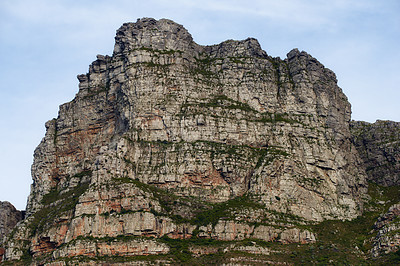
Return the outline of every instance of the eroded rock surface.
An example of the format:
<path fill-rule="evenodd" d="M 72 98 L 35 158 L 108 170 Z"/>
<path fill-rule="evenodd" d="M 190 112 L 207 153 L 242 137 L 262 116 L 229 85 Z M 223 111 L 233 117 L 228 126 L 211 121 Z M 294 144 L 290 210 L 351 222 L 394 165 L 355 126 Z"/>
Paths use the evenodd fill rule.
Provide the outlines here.
<path fill-rule="evenodd" d="M 399 250 L 400 246 L 400 203 L 394 205 L 389 208 L 388 212 L 381 216 L 375 224 L 373 229 L 378 232 L 373 242 L 372 254 L 376 257 L 382 254 L 392 252 Z"/>
<path fill-rule="evenodd" d="M 6 201 L 2 202 L 0 200 L 0 245 L 2 244 L 5 239 L 5 238 L 12 230 L 16 225 L 17 223 L 23 219 L 24 214 L 23 212 L 18 210 L 10 203 Z"/>
<path fill-rule="evenodd" d="M 229 40 L 217 45 L 203 46 L 196 44 L 186 29 L 170 20 L 157 20 L 145 18 L 122 26 L 117 32 L 113 56 L 100 56 L 89 66 L 89 73 L 78 76 L 80 90 L 72 101 L 61 105 L 58 117 L 46 123 L 46 135 L 35 151 L 32 169 L 33 182 L 27 208 L 28 217 L 8 244 L 6 252 L 7 260 L 20 259 L 26 250 L 35 259 L 45 257 L 49 260 L 82 255 L 89 256 L 124 256 L 168 253 L 169 249 L 165 239 L 207 238 L 222 241 L 239 240 L 252 237 L 265 241 L 311 243 L 315 241 L 313 233 L 295 226 L 327 219 L 352 219 L 362 213 L 362 197 L 366 191 L 366 177 L 357 152 L 352 143 L 349 127 L 351 109 L 346 97 L 338 86 L 335 74 L 308 54 L 294 49 L 283 59 L 271 57 L 261 48 L 257 40 L 251 38 L 241 41 Z"/>
<path fill-rule="evenodd" d="M 355 145 L 364 163 L 368 179 L 377 184 L 387 186 L 400 185 L 400 123 L 398 122 L 377 120 L 375 123 L 371 123 L 359 121 L 351 121 L 351 129 Z"/>
<path fill-rule="evenodd" d="M 5 249 L 1 246 L 5 245 L 3 243 L 6 239 L 6 238 L 14 228 L 17 224 L 17 223 L 23 219 L 24 214 L 23 212 L 18 210 L 10 203 L 6 201 L 2 202 L 0 200 L 0 260 L 1 262 L 5 253 Z"/>

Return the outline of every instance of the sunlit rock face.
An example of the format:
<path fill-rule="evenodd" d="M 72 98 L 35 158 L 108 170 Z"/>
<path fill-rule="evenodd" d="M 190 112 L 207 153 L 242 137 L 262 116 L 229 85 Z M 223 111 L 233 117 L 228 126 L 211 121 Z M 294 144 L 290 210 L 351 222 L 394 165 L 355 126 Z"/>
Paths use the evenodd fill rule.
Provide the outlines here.
<path fill-rule="evenodd" d="M 196 44 L 184 27 L 169 20 L 143 18 L 134 23 L 126 23 L 117 31 L 113 56 L 98 55 L 86 74 L 78 75 L 79 91 L 71 102 L 61 105 L 58 117 L 46 123 L 46 135 L 35 151 L 32 169 L 33 182 L 27 208 L 28 217 L 8 245 L 6 256 L 9 260 L 22 258 L 26 249 L 35 258 L 45 255 L 55 259 L 74 256 L 128 256 L 169 253 L 170 247 L 158 239 L 164 236 L 175 239 L 197 237 L 229 241 L 251 238 L 286 243 L 311 243 L 316 240 L 314 234 L 295 225 L 332 219 L 352 219 L 362 212 L 362 196 L 366 191 L 366 175 L 357 152 L 351 141 L 349 126 L 351 107 L 346 97 L 338 86 L 335 74 L 305 52 L 294 49 L 283 59 L 271 57 L 261 48 L 257 40 L 251 38 L 241 41 L 229 40 L 217 45 L 203 46 Z"/>

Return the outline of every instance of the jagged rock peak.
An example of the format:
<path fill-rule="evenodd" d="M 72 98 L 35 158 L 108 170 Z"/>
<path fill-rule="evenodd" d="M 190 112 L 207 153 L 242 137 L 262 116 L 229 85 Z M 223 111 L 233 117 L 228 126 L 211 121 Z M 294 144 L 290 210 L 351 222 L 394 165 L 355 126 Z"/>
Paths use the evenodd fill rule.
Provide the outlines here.
<path fill-rule="evenodd" d="M 134 23 L 124 23 L 117 31 L 115 39 L 114 55 L 130 51 L 135 49 L 146 48 L 158 50 L 168 50 L 185 52 L 188 51 L 197 55 L 201 53 L 205 53 L 212 57 L 239 56 L 249 56 L 266 57 L 267 53 L 263 51 L 257 39 L 253 38 L 248 38 L 244 40 L 228 40 L 215 45 L 203 46 L 194 42 L 190 33 L 181 25 L 169 19 L 164 19 L 156 20 L 152 18 L 143 18 Z"/>
<path fill-rule="evenodd" d="M 124 23 L 117 31 L 115 39 L 116 41 L 114 50 L 114 54 L 117 54 L 121 52 L 138 48 L 144 47 L 161 50 L 179 50 L 183 51 L 189 49 L 187 48 L 196 46 L 190 33 L 181 25 L 176 23 L 171 20 L 165 19 L 156 20 L 152 18 L 141 18 L 143 19 L 138 19 L 136 23 Z"/>
<path fill-rule="evenodd" d="M 262 49 L 257 39 L 253 38 L 248 38 L 244 40 L 227 40 L 216 45 L 204 46 L 201 47 L 205 53 L 209 54 L 210 56 L 215 58 L 224 57 L 235 57 L 239 56 L 244 57 L 250 57 L 267 58 L 268 56 L 266 52 Z"/>
<path fill-rule="evenodd" d="M 299 52 L 298 48 L 294 48 L 287 54 L 287 58 L 286 60 L 289 64 L 293 64 L 297 65 L 297 70 L 300 70 L 300 72 L 305 68 L 312 72 L 312 76 L 318 76 L 322 74 L 323 73 L 328 79 L 333 81 L 337 84 L 337 78 L 335 73 L 331 70 L 327 68 L 315 58 L 306 52 L 304 51 Z M 296 73 L 292 74 L 296 75 Z M 304 67 L 299 67 L 302 66 Z"/>

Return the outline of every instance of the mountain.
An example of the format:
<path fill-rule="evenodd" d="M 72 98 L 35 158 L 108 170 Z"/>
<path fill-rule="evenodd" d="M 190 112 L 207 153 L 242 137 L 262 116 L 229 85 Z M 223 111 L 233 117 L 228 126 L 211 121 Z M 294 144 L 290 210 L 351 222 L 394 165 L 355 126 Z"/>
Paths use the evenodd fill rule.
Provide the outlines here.
<path fill-rule="evenodd" d="M 143 18 L 134 23 L 126 23 L 117 31 L 113 56 L 98 55 L 86 74 L 78 75 L 79 90 L 73 100 L 60 106 L 58 117 L 46 123 L 46 135 L 35 151 L 32 169 L 33 182 L 27 205 L 26 217 L 8 237 L 5 247 L 5 260 L 13 262 L 53 265 L 114 263 L 129 264 L 281 263 L 314 260 L 333 259 L 344 262 L 363 261 L 367 256 L 365 243 L 380 243 L 379 240 L 365 239 L 364 228 L 357 221 L 370 214 L 368 222 L 370 232 L 381 213 L 384 219 L 398 215 L 395 207 L 389 209 L 395 202 L 398 189 L 395 182 L 385 182 L 389 187 L 374 185 L 377 178 L 370 178 L 369 164 L 360 148 L 358 135 L 350 132 L 351 105 L 337 84 L 336 75 L 307 53 L 294 49 L 283 59 L 271 57 L 260 46 L 257 40 L 251 38 L 241 41 L 229 40 L 213 46 L 198 46 L 184 27 L 170 20 Z M 340 235 L 350 229 L 355 238 L 336 243 L 330 233 Z M 386 195 L 393 197 L 379 205 L 381 198 Z M 364 237 L 365 242 L 353 244 L 359 237 Z M 386 224 L 375 224 L 377 230 Z M 374 181 L 373 185 L 368 186 L 368 180 Z"/>

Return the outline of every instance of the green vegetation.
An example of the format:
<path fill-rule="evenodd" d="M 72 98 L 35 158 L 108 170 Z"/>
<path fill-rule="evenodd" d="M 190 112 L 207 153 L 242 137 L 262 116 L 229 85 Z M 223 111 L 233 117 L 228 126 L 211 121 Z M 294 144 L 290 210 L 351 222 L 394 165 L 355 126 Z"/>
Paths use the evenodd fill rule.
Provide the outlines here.
<path fill-rule="evenodd" d="M 71 261 L 79 261 L 118 262 L 141 261 L 153 262 L 162 261 L 182 265 L 196 265 L 228 263 L 231 258 L 240 257 L 240 261 L 268 261 L 276 263 L 286 262 L 296 265 L 386 265 L 390 264 L 397 265 L 400 261 L 400 251 L 388 254 L 378 258 L 369 258 L 368 251 L 372 248 L 370 239 L 375 236 L 371 230 L 378 216 L 386 212 L 391 205 L 397 202 L 400 197 L 400 187 L 383 187 L 370 183 L 369 192 L 370 199 L 366 206 L 368 210 L 362 216 L 350 221 L 341 221 L 333 220 L 311 225 L 303 225 L 309 230 L 313 231 L 318 240 L 315 244 L 282 244 L 278 242 L 267 242 L 255 239 L 247 239 L 240 241 L 221 241 L 213 239 L 204 239 L 197 236 L 199 229 L 195 230 L 193 237 L 188 239 L 172 239 L 166 236 L 154 240 L 166 244 L 170 247 L 170 252 L 166 254 L 143 256 L 105 256 L 92 258 L 87 257 L 62 258 L 58 260 Z M 224 202 L 212 204 L 200 202 L 202 206 L 191 219 L 185 219 L 181 217 L 182 221 L 200 226 L 211 224 L 215 225 L 221 219 L 234 219 L 240 210 L 252 210 L 266 208 L 247 194 Z M 167 191 L 139 181 L 126 178 L 118 178 L 113 181 L 120 184 L 132 183 L 144 190 L 153 194 L 155 198 L 161 199 L 163 207 L 167 213 L 162 214 L 153 212 L 157 215 L 173 215 L 173 206 L 186 200 Z M 72 245 L 77 241 L 88 241 L 112 243 L 116 241 L 125 242 L 142 240 L 146 241 L 153 238 L 120 235 L 116 237 L 107 237 L 97 238 L 89 236 L 78 238 L 64 245 Z M 269 254 L 261 255 L 250 254 L 242 251 L 226 250 L 233 245 L 237 247 L 242 246 L 254 246 L 263 247 L 273 251 Z M 300 217 L 283 214 L 278 212 L 268 211 L 273 219 L 300 221 L 299 227 L 302 222 Z M 55 199 L 56 206 L 63 206 L 59 202 L 63 202 L 64 195 L 54 194 L 46 200 Z M 196 255 L 192 253 L 192 249 L 210 250 L 211 254 L 205 255 Z M 25 251 L 23 258 L 26 263 L 32 262 L 32 255 Z M 44 219 L 55 219 L 47 215 Z M 77 195 L 81 192 L 77 192 L 73 195 Z"/>
<path fill-rule="evenodd" d="M 105 84 L 100 84 L 96 86 L 89 87 L 88 90 L 88 94 L 83 97 L 83 99 L 87 99 L 98 95 L 103 93 L 107 94 L 109 91 L 111 87 L 110 86 L 110 81 L 106 81 L 108 82 Z"/>
<path fill-rule="evenodd" d="M 181 54 L 184 52 L 180 50 L 174 50 L 170 49 L 166 50 L 152 49 L 154 48 L 146 47 L 142 46 L 142 47 L 135 49 L 134 49 L 129 52 L 140 51 L 145 51 L 156 54 L 166 54 L 171 55 L 177 53 Z"/>
<path fill-rule="evenodd" d="M 76 190 L 80 190 L 79 185 L 77 189 L 71 189 L 67 191 L 63 191 L 56 187 L 52 189 L 49 193 L 44 195 L 41 203 L 44 205 L 49 205 L 49 204 L 57 202 L 59 200 L 63 200 L 72 196 L 76 193 Z M 72 178 L 76 177 L 77 178 L 81 178 L 85 176 L 89 176 L 93 175 L 91 170 L 86 170 L 72 176 Z M 84 192 L 83 190 L 81 194 Z"/>
<path fill-rule="evenodd" d="M 269 217 L 265 217 L 261 223 L 262 224 L 269 224 L 273 226 L 275 224 L 283 224 L 287 225 L 289 224 L 297 226 L 297 227 L 309 229 L 309 225 L 308 227 L 307 224 L 311 224 L 305 220 L 301 217 L 290 213 L 286 213 L 280 212 L 273 210 L 267 210 L 268 216 Z M 277 200 L 281 200 L 279 198 L 279 196 Z M 280 226 L 276 226 L 274 227 L 278 227 Z"/>
<path fill-rule="evenodd" d="M 190 67 L 189 70 L 191 74 L 194 78 L 196 82 L 203 83 L 211 87 L 215 87 L 220 85 L 219 79 L 218 72 L 215 67 L 216 66 L 216 62 L 224 59 L 220 58 L 213 58 L 208 56 L 200 55 L 200 58 L 196 58 L 197 65 L 194 67 Z"/>
<path fill-rule="evenodd" d="M 262 118 L 253 120 L 254 122 L 269 123 L 283 122 L 291 124 L 294 123 L 301 123 L 296 120 L 287 117 L 290 115 L 286 114 L 274 113 L 265 113 Z"/>
<path fill-rule="evenodd" d="M 149 62 L 140 63 L 148 67 L 154 67 L 163 68 L 165 70 L 170 66 L 172 65 L 170 64 L 164 64 L 154 63 L 153 61 L 149 61 Z"/>
<path fill-rule="evenodd" d="M 385 262 L 386 260 L 387 265 L 393 264 L 394 265 L 400 265 L 400 249 L 397 251 L 383 256 L 384 260 Z"/>
<path fill-rule="evenodd" d="M 383 187 L 370 182 L 368 194 L 371 198 L 365 207 L 367 209 L 362 216 L 350 221 L 341 221 L 335 220 L 325 221 L 316 225 L 312 226 L 312 230 L 317 234 L 318 242 L 303 253 L 297 253 L 297 257 L 302 257 L 305 259 L 312 257 L 319 263 L 326 263 L 332 260 L 339 263 L 348 264 L 358 264 L 365 263 L 369 251 L 372 247 L 371 239 L 375 236 L 376 232 L 372 230 L 374 224 L 379 216 L 387 211 L 390 206 L 398 202 L 400 195 L 400 187 Z M 387 256 L 382 259 L 372 260 L 369 264 L 379 264 L 384 261 L 389 261 L 398 259 L 396 254 L 392 254 L 391 256 Z"/>
<path fill-rule="evenodd" d="M 202 203 L 196 200 L 189 198 L 180 197 L 166 190 L 158 188 L 156 186 L 143 183 L 136 179 L 133 179 L 126 177 L 122 178 L 113 178 L 114 182 L 121 183 L 132 183 L 143 191 L 151 193 L 155 199 L 159 202 L 163 210 L 161 213 L 151 208 L 151 212 L 157 216 L 165 216 L 169 217 L 177 223 L 189 222 L 190 221 L 175 213 L 180 208 L 190 205 L 190 208 L 195 210 L 200 208 L 204 205 Z"/>
<path fill-rule="evenodd" d="M 176 262 L 185 263 L 195 262 L 196 261 L 193 257 L 192 253 L 188 250 L 190 246 L 200 246 L 207 247 L 212 246 L 216 247 L 225 246 L 227 243 L 227 241 L 222 241 L 211 239 L 190 238 L 188 239 L 172 239 L 166 236 L 160 238 L 160 241 L 167 244 L 171 248 L 169 253 Z"/>
<path fill-rule="evenodd" d="M 336 220 L 326 221 L 318 224 L 305 226 L 316 234 L 318 242 L 314 244 L 305 244 L 301 245 L 295 244 L 266 243 L 259 240 L 247 239 L 243 241 L 242 245 L 249 245 L 255 243 L 260 246 L 264 246 L 277 251 L 266 257 L 264 256 L 258 256 L 269 261 L 292 263 L 296 265 L 377 265 L 399 264 L 400 259 L 400 251 L 394 252 L 375 259 L 370 258 L 368 253 L 372 246 L 370 240 L 374 235 L 372 230 L 373 226 L 380 214 L 385 213 L 390 206 L 397 202 L 400 197 L 400 191 L 399 187 L 382 187 L 372 183 L 371 182 L 369 190 L 370 200 L 367 207 L 375 207 L 374 210 L 367 211 L 361 216 L 351 221 L 340 221 Z M 196 224 L 202 225 L 215 222 L 225 216 L 229 219 L 231 214 L 229 210 L 240 208 L 249 208 L 247 209 L 262 207 L 252 201 L 247 196 L 236 198 L 224 203 L 215 204 L 211 209 L 198 214 L 195 219 Z M 168 245 L 172 246 L 171 251 L 174 257 L 187 264 L 210 259 L 212 261 L 217 258 L 221 261 L 226 255 L 232 257 L 234 253 L 223 254 L 218 252 L 209 257 L 205 256 L 198 258 L 191 257 L 191 254 L 186 252 L 191 245 L 195 245 L 199 238 L 194 238 L 190 240 L 164 240 Z M 219 241 L 208 243 L 224 247 L 223 241 Z M 249 254 L 242 253 L 243 257 L 253 256 Z M 280 217 L 280 213 L 272 213 L 276 217 Z M 199 243 L 199 245 L 207 246 L 207 243 Z M 386 204 L 378 204 L 383 201 Z M 287 220 L 285 216 L 281 219 Z M 299 217 L 292 217 L 295 220 Z"/>
<path fill-rule="evenodd" d="M 202 99 L 204 102 L 187 103 L 181 106 L 184 108 L 190 106 L 195 106 L 203 108 L 214 108 L 221 107 L 221 108 L 234 110 L 235 109 L 241 110 L 246 112 L 250 112 L 257 113 L 257 111 L 252 108 L 246 103 L 245 103 L 231 99 L 224 95 L 215 95 L 210 98 L 206 99 Z"/>
<path fill-rule="evenodd" d="M 169 217 L 177 223 L 188 223 L 199 226 L 205 226 L 211 224 L 215 226 L 220 219 L 225 219 L 230 220 L 234 219 L 237 213 L 244 210 L 262 209 L 266 207 L 259 203 L 249 195 L 245 194 L 245 195 L 236 197 L 227 201 L 219 203 L 210 203 L 190 198 L 182 197 L 176 195 L 166 190 L 161 189 L 151 185 L 145 184 L 137 180 L 132 179 L 125 177 L 127 178 L 122 178 L 114 179 L 115 182 L 124 183 L 132 183 L 144 191 L 152 193 L 153 197 L 159 201 L 163 209 L 163 214 L 152 209 L 151 212 L 157 216 L 165 216 Z M 194 215 L 185 218 L 174 213 L 184 205 L 189 205 Z"/>
<path fill-rule="evenodd" d="M 169 254 L 175 257 L 175 259 L 182 262 L 186 262 L 189 261 L 192 257 L 192 255 L 188 248 L 190 246 L 189 245 L 188 241 L 183 241 L 179 239 L 172 239 L 168 237 L 164 236 L 166 237 L 161 238 L 161 241 L 165 243 L 170 247 L 170 250 Z"/>
<path fill-rule="evenodd" d="M 239 210 L 246 209 L 252 210 L 253 209 L 261 209 L 266 207 L 261 204 L 255 202 L 251 199 L 249 195 L 244 195 L 229 200 L 221 203 L 213 204 L 211 208 L 208 210 L 203 211 L 197 214 L 190 222 L 197 225 L 201 226 L 202 225 L 207 226 L 205 225 L 212 224 L 214 227 L 220 219 L 224 219 L 231 220 L 235 218 L 235 212 Z"/>
<path fill-rule="evenodd" d="M 32 258 L 33 254 L 31 253 L 29 249 L 25 249 L 24 251 L 23 249 L 23 256 L 22 254 L 21 259 L 24 263 L 28 263 L 32 262 Z"/>
<path fill-rule="evenodd" d="M 289 156 L 289 154 L 280 147 L 276 146 L 252 147 L 254 146 L 239 144 L 228 144 L 223 142 L 219 142 L 203 140 L 199 140 L 192 142 L 186 142 L 152 141 L 146 141 L 142 140 L 132 141 L 129 137 L 125 136 L 129 143 L 133 145 L 145 145 L 151 148 L 151 155 L 155 163 L 149 165 L 154 169 L 164 167 L 166 163 L 162 158 L 164 158 L 166 153 L 180 152 L 192 154 L 198 151 L 204 154 L 208 154 L 211 159 L 219 158 L 223 157 L 226 163 L 235 162 L 235 168 L 241 167 L 244 169 L 249 169 L 253 167 L 257 168 L 264 164 L 267 164 L 278 158 Z M 142 171 L 147 171 L 149 166 L 138 165 L 130 161 L 129 157 L 124 159 L 125 162 L 132 166 L 138 174 Z M 141 148 L 146 149 L 146 147 Z"/>
<path fill-rule="evenodd" d="M 200 99 L 195 101 L 182 104 L 180 112 L 178 115 L 182 117 L 183 116 L 196 115 L 201 114 L 216 118 L 226 118 L 234 120 L 245 120 L 250 122 L 265 123 L 272 123 L 283 122 L 292 124 L 301 122 L 289 117 L 289 114 L 283 113 L 273 113 L 259 112 L 253 108 L 248 104 L 243 102 L 234 100 L 230 98 L 225 95 L 214 95 L 209 98 Z M 241 116 L 239 119 L 237 115 L 238 114 L 230 112 L 235 110 L 241 111 Z"/>
<path fill-rule="evenodd" d="M 54 221 L 63 214 L 74 209 L 79 200 L 79 197 L 87 190 L 89 186 L 89 182 L 85 182 L 81 181 L 77 186 L 66 191 L 62 191 L 61 189 L 54 188 L 47 194 L 43 198 L 41 203 L 45 206 L 34 214 L 32 219 L 28 226 L 31 230 L 31 235 L 42 232 L 44 231 L 46 226 L 49 226 L 48 221 Z M 90 171 L 84 171 L 73 176 L 74 177 L 80 177 L 89 176 L 93 173 Z"/>
<path fill-rule="evenodd" d="M 53 225 L 54 222 L 64 214 L 73 211 L 79 200 L 79 198 L 89 187 L 89 182 L 82 177 L 93 175 L 91 171 L 87 170 L 76 174 L 71 178 L 80 178 L 78 185 L 67 190 L 63 190 L 60 188 L 55 187 L 47 194 L 43 196 L 41 203 L 43 207 L 31 216 L 26 219 L 28 219 L 26 223 L 30 236 L 34 236 L 36 234 L 40 234 Z M 21 246 L 24 247 L 21 259 L 22 265 L 26 265 L 31 263 L 33 259 L 30 249 L 30 241 L 24 240 Z M 35 261 L 46 261 L 51 254 L 46 254 L 41 257 L 36 257 Z M 18 265 L 18 262 L 12 262 L 11 265 Z"/>

